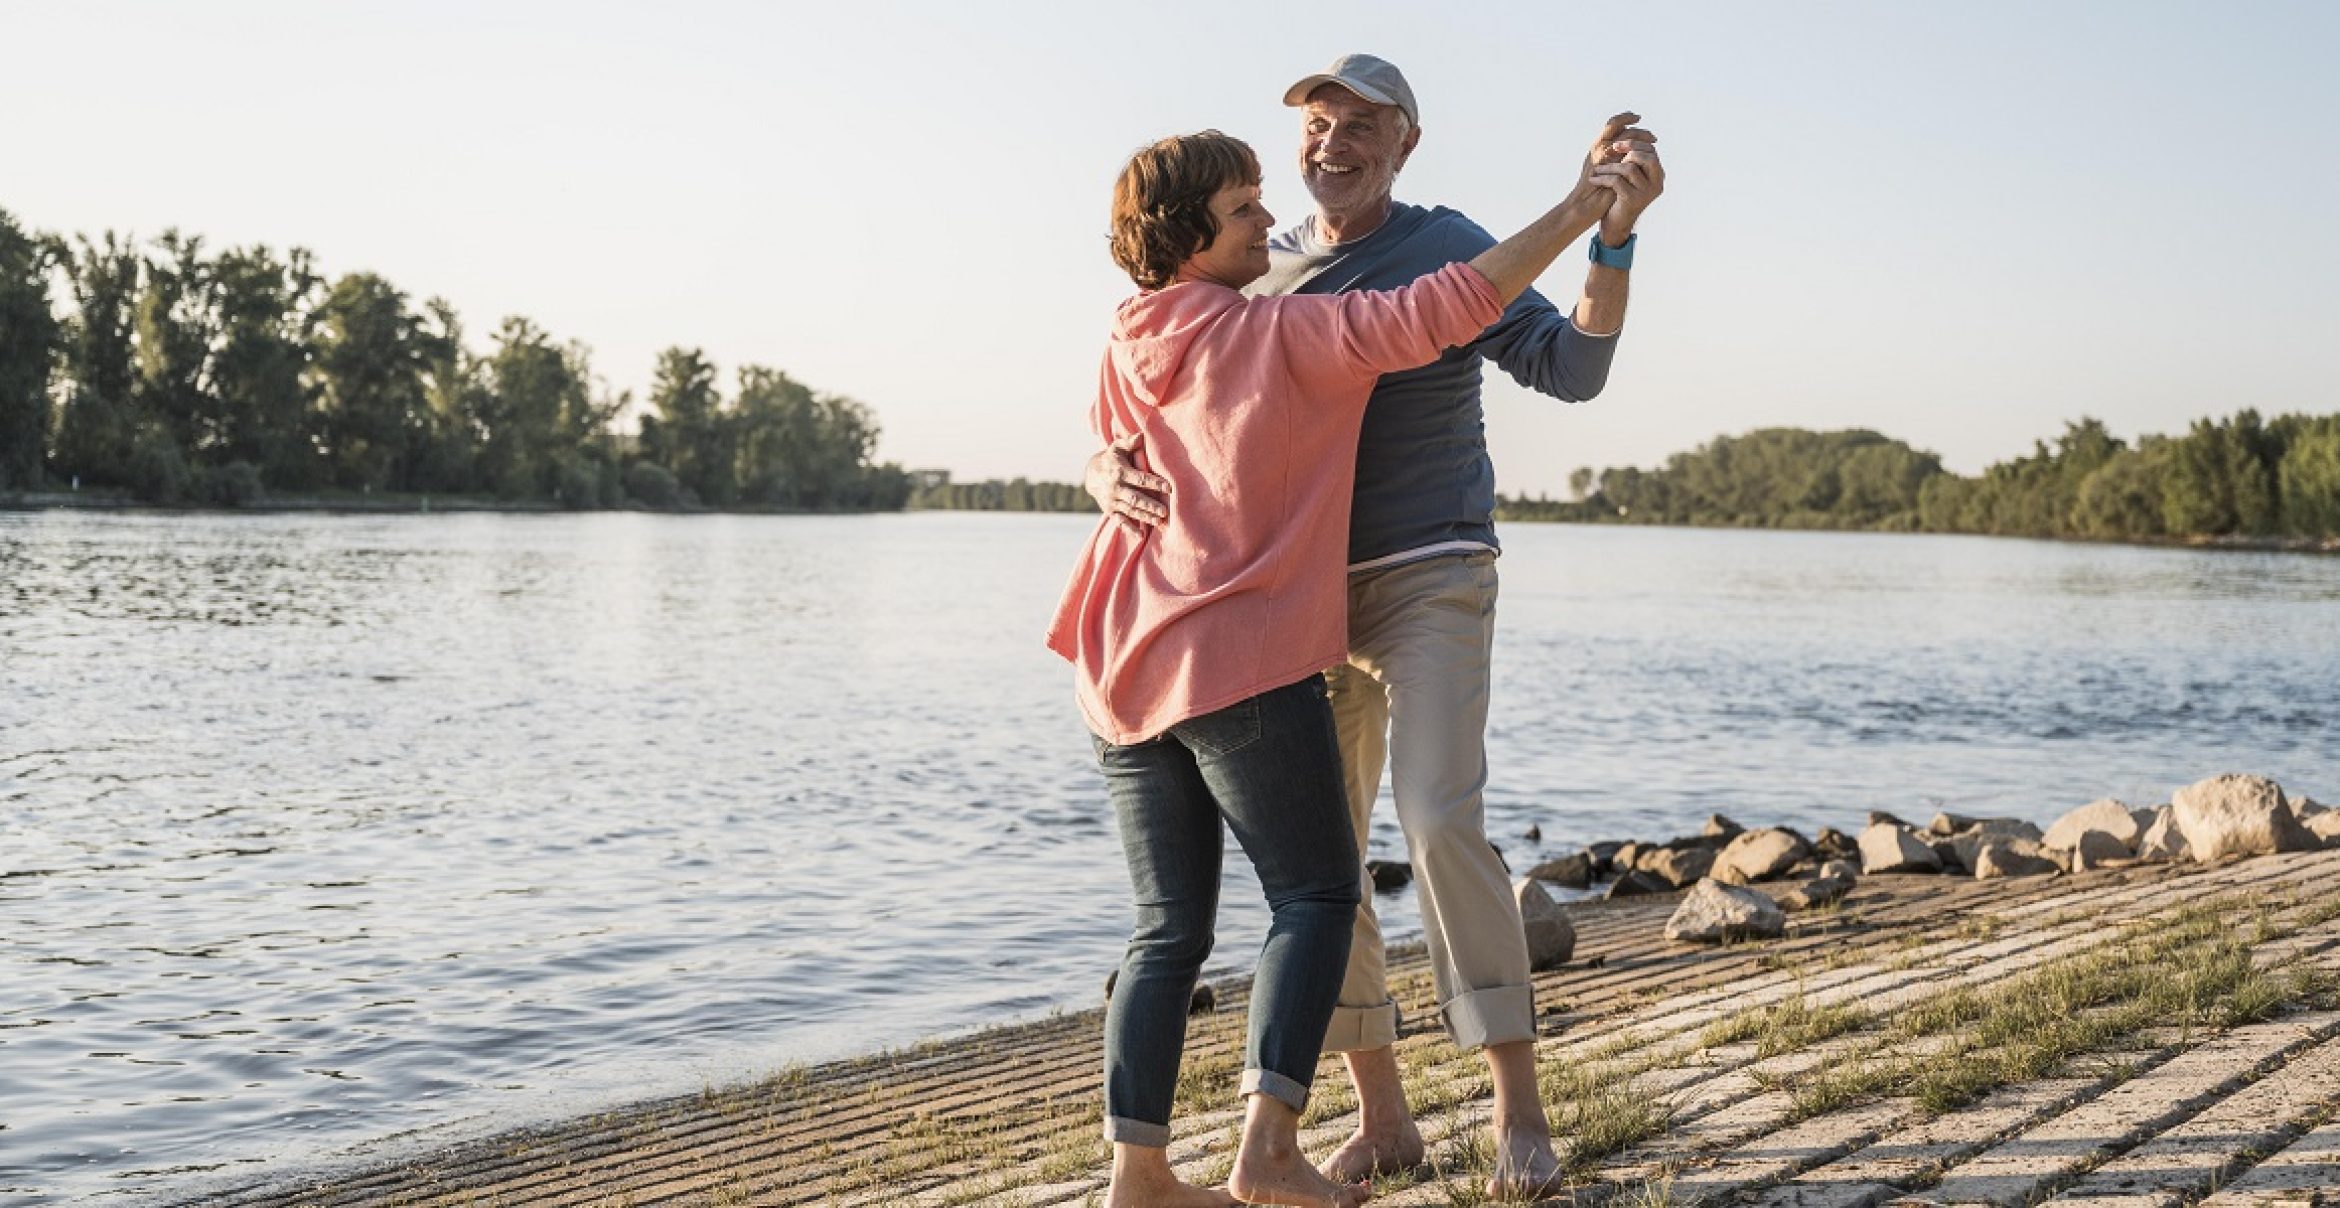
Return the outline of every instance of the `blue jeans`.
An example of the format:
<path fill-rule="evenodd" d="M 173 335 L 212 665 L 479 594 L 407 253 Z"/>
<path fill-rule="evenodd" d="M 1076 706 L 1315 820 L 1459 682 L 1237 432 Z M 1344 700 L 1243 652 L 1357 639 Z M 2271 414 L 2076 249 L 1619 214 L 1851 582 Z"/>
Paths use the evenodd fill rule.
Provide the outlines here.
<path fill-rule="evenodd" d="M 1125 746 L 1092 738 L 1119 824 L 1136 907 L 1136 922 L 1105 1020 L 1105 1136 L 1111 1141 L 1166 1147 L 1190 997 L 1213 940 L 1222 862 L 1222 819 L 1252 861 L 1271 909 L 1271 924 L 1254 974 L 1242 1094 L 1266 1093 L 1302 1110 L 1340 989 L 1361 889 L 1337 738 L 1322 676 L 1312 677 L 1179 724 L 1155 739 Z"/>

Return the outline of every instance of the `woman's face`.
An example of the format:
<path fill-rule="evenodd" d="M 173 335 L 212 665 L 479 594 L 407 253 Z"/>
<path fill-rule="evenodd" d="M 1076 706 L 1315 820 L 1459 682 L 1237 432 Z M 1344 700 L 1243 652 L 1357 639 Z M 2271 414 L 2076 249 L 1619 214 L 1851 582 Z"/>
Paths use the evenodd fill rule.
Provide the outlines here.
<path fill-rule="evenodd" d="M 1180 271 L 1181 278 L 1211 281 L 1237 290 L 1268 272 L 1267 238 L 1275 219 L 1261 201 L 1258 185 L 1234 184 L 1220 188 L 1210 200 L 1210 208 L 1219 226 L 1218 234 L 1212 242 L 1189 258 Z"/>

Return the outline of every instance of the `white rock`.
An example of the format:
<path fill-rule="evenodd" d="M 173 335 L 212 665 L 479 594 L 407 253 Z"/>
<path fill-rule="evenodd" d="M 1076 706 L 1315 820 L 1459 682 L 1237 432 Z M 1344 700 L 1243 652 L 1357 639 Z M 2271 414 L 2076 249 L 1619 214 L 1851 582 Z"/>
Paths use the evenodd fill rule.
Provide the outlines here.
<path fill-rule="evenodd" d="M 2133 859 L 2134 853 L 2130 847 L 2108 832 L 2092 829 L 2081 833 L 2076 844 L 2070 850 L 2071 872 L 2090 871 L 2108 867 Z"/>
<path fill-rule="evenodd" d="M 2307 818 L 2303 825 L 2307 831 L 2321 840 L 2326 848 L 2340 848 L 2340 811 L 2324 810 Z"/>
<path fill-rule="evenodd" d="M 1856 861 L 1848 859 L 1834 859 L 1825 862 L 1819 867 L 1818 877 L 1826 879 L 1856 880 L 1860 873 L 1860 866 Z"/>
<path fill-rule="evenodd" d="M 1938 872 L 1941 865 L 1939 853 L 1906 824 L 1880 821 L 1864 829 L 1859 840 L 1864 874 L 1899 872 Z"/>
<path fill-rule="evenodd" d="M 1783 828 L 1771 827 L 1737 834 L 1721 850 L 1715 863 L 1716 870 L 1728 869 L 1741 883 L 1765 880 L 1781 876 L 1798 863 L 1812 855 L 1812 847 L 1799 835 Z"/>
<path fill-rule="evenodd" d="M 2077 847 L 2081 834 L 2093 830 L 2109 834 L 2132 852 L 2144 829 L 2127 805 L 2107 797 L 2067 813 L 2048 829 L 2042 841 L 2046 847 L 2068 851 Z"/>
<path fill-rule="evenodd" d="M 1978 848 L 1974 874 L 1977 879 L 1990 879 L 2054 874 L 2062 870 L 2037 841 L 2019 837 L 2001 836 L 1988 839 Z"/>
<path fill-rule="evenodd" d="M 2292 812 L 2278 784 L 2256 775 L 2228 774 L 2206 779 L 2179 791 L 2173 798 L 2172 811 L 2196 861 L 2209 863 L 2230 855 L 2253 855 L 2318 849 L 2322 842 L 2302 826 Z"/>
<path fill-rule="evenodd" d="M 1711 849 L 1695 847 L 1673 849 L 1659 849 L 1641 861 L 1639 867 L 1664 879 L 1676 888 L 1685 888 L 1709 873 L 1716 863 L 1716 853 Z"/>
<path fill-rule="evenodd" d="M 1665 934 L 1668 940 L 1713 943 L 1740 938 L 1771 938 L 1784 933 L 1786 914 L 1767 895 L 1755 890 L 1725 885 L 1710 878 L 1699 881 L 1684 899 L 1666 925 Z"/>
<path fill-rule="evenodd" d="M 1576 939 L 1574 930 L 1565 913 L 1536 879 L 1528 877 L 1514 881 L 1513 890 L 1519 905 L 1532 969 L 1540 971 L 1558 967 L 1570 959 Z"/>
<path fill-rule="evenodd" d="M 2189 856 L 2190 849 L 2183 831 L 2178 828 L 2172 807 L 2165 805 L 2154 810 L 2154 819 L 2140 839 L 2137 850 L 2139 858 L 2150 861 L 2164 862 L 2183 860 Z"/>

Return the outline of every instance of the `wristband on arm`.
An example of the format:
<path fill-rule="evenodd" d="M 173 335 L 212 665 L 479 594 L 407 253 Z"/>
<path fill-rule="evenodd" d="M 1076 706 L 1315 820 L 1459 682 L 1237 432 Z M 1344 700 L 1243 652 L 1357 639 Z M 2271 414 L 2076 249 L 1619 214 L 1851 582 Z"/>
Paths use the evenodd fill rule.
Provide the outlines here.
<path fill-rule="evenodd" d="M 1637 233 L 1629 235 L 1622 245 L 1614 248 L 1606 246 L 1597 232 L 1589 240 L 1588 257 L 1593 264 L 1628 272 L 1632 266 L 1634 248 L 1638 237 Z"/>

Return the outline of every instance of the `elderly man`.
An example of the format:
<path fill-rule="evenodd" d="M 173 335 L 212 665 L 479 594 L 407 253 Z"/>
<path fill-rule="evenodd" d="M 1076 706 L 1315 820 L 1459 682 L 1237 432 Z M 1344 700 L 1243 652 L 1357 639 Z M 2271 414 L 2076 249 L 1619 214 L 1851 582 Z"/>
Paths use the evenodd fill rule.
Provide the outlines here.
<path fill-rule="evenodd" d="M 1443 1024 L 1459 1047 L 1481 1049 L 1492 1073 L 1495 1171 L 1488 1193 L 1504 1198 L 1533 1197 L 1558 1180 L 1559 1168 L 1536 1083 L 1534 1008 L 1522 924 L 1507 872 L 1485 836 L 1482 798 L 1497 550 L 1492 467 L 1483 437 L 1479 361 L 1492 360 L 1526 386 L 1564 401 L 1586 401 L 1603 388 L 1624 314 L 1636 219 L 1664 188 L 1653 136 L 1626 113 L 1611 120 L 1588 159 L 1627 170 L 1589 250 L 1592 265 L 1572 312 L 1565 315 L 1531 289 L 1477 339 L 1425 367 L 1381 377 L 1368 404 L 1357 456 L 1349 551 L 1350 662 L 1327 673 L 1339 727 L 1356 835 L 1362 846 L 1386 762 L 1397 816 L 1409 845 Z M 1393 182 L 1422 137 L 1413 90 L 1393 64 L 1358 53 L 1292 85 L 1284 100 L 1304 113 L 1300 168 L 1317 212 L 1271 241 L 1272 270 L 1251 290 L 1271 294 L 1393 288 L 1494 245 L 1491 235 L 1457 212 L 1394 202 Z M 1359 1129 L 1323 1166 L 1339 1182 L 1415 1167 L 1425 1155 L 1392 1049 L 1399 1019 L 1385 982 L 1385 950 L 1368 889 L 1358 914 L 1339 1008 L 1324 1047 L 1344 1053 L 1361 1108 Z M 1108 512 L 1135 526 L 1167 518 L 1167 482 L 1136 468 L 1127 447 L 1104 450 L 1089 465 L 1086 485 Z"/>

